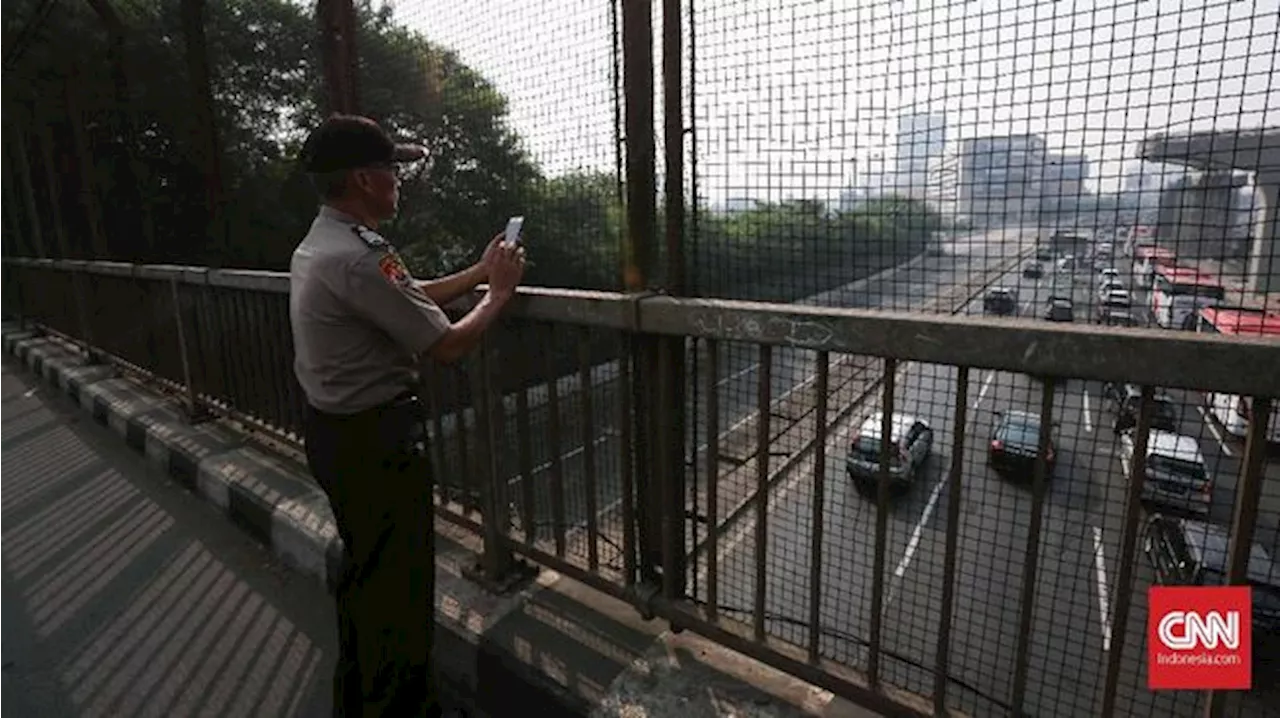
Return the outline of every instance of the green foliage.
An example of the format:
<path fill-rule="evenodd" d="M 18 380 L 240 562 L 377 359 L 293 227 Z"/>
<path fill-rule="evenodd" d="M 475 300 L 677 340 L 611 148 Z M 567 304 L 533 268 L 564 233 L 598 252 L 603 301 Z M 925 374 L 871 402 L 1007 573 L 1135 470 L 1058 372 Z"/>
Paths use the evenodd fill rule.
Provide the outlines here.
<path fill-rule="evenodd" d="M 799 299 L 863 277 L 920 253 L 933 232 L 943 228 L 941 215 L 918 201 L 895 198 L 872 201 L 851 212 L 828 212 L 817 202 L 807 200 L 761 203 L 746 212 L 716 213 L 704 210 L 700 213 L 698 236 L 691 249 L 689 262 L 693 289 L 700 294 L 778 301 Z"/>
<path fill-rule="evenodd" d="M 86 133 L 89 174 L 65 182 L 92 187 L 100 195 L 110 257 L 135 261 L 170 261 L 282 269 L 315 212 L 316 199 L 307 180 L 298 174 L 293 160 L 307 131 L 323 116 L 323 83 L 311 7 L 286 0 L 226 0 L 206 5 L 204 16 L 222 174 L 222 226 L 210 237 L 202 221 L 204 174 L 198 158 L 197 136 L 179 2 L 108 2 L 123 24 L 127 97 L 122 99 L 114 79 L 106 25 L 83 3 L 66 4 L 44 23 L 4 86 L 4 110 L 29 108 L 23 130 L 53 124 L 59 149 L 71 167 L 79 168 L 63 94 L 73 92 Z M 449 53 L 396 23 L 389 8 L 358 3 L 361 109 L 395 134 L 429 146 L 433 159 L 424 175 L 403 187 L 402 215 L 386 227 L 386 233 L 417 257 L 420 271 L 436 271 L 474 255 L 487 237 L 534 195 L 540 175 L 505 122 L 506 100 L 484 79 Z M 36 0 L 5 3 L 6 42 L 12 42 L 35 14 Z M 41 209 L 47 223 L 56 204 L 71 219 L 87 227 L 84 207 L 52 201 Z M 142 171 L 126 178 L 118 171 L 130 161 Z M 154 241 L 140 242 L 144 215 Z M 89 256 L 95 252 L 81 241 L 74 254 Z M 37 166 L 34 186 L 44 187 L 45 177 Z M 33 157 L 39 144 L 28 140 Z"/>

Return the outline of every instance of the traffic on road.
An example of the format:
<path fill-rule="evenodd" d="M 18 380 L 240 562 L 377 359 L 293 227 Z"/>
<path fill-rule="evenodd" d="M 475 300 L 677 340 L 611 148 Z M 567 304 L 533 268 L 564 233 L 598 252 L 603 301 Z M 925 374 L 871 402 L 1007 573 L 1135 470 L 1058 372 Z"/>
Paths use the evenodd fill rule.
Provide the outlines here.
<path fill-rule="evenodd" d="M 1202 713 L 1199 693 L 1150 693 L 1145 683 L 1145 600 L 1150 585 L 1219 583 L 1241 462 L 1243 421 L 1232 421 L 1233 402 L 1195 391 L 1157 387 L 1147 447 L 1141 526 L 1132 586 L 1116 586 L 1140 387 L 1074 379 L 1053 381 L 1051 414 L 1043 417 L 1045 380 L 1011 371 L 969 371 L 965 429 L 959 446 L 954 432 L 958 370 L 947 365 L 900 364 L 891 416 L 890 493 L 882 611 L 886 681 L 925 694 L 931 693 L 944 575 L 945 538 L 952 491 L 946 478 L 955 452 L 962 456 L 954 615 L 951 637 L 951 704 L 977 715 L 1006 712 L 1009 704 L 1019 639 L 1028 640 L 1029 672 L 1023 708 L 1031 715 L 1092 715 L 1099 705 L 1109 651 L 1121 650 L 1120 712 L 1125 715 L 1170 716 Z M 821 651 L 839 662 L 865 667 L 870 633 L 876 535 L 876 491 L 884 409 L 874 396 L 842 426 L 834 428 L 826 450 L 822 537 L 813 536 L 814 466 L 802 465 L 774 485 L 769 496 L 766 602 L 770 634 L 804 645 L 812 591 L 819 590 Z M 1088 240 L 1041 244 L 1037 251 L 964 308 L 965 314 L 1160 327 L 1150 307 L 1163 301 L 1131 279 L 1136 271 L 1122 249 L 1097 256 Z M 1243 697 L 1241 715 L 1273 715 L 1280 711 L 1280 682 L 1272 646 L 1280 636 L 1280 463 L 1273 452 L 1268 461 L 1249 574 L 1255 591 L 1255 651 L 1272 659 L 1259 662 L 1253 691 Z M 754 600 L 755 533 L 744 526 L 725 532 L 719 551 L 718 598 L 721 611 L 747 618 Z M 1018 634 L 1032 505 L 1031 476 L 1046 423 L 1047 488 L 1038 540 L 1030 635 Z M 1273 319 L 1247 309 L 1217 310 L 1193 297 L 1192 314 L 1218 331 L 1268 330 Z M 1117 592 L 1129 591 L 1134 599 L 1126 626 L 1111 626 Z M 821 545 L 821 587 L 810 586 L 810 563 Z"/>
<path fill-rule="evenodd" d="M 582 421 L 582 398 L 576 388 L 560 391 L 557 427 L 559 451 L 547 440 L 530 447 L 530 471 L 527 477 L 520 472 L 514 441 L 503 445 L 501 465 L 516 516 L 523 515 L 523 490 L 526 479 L 534 495 L 533 528 L 540 539 L 550 539 L 555 531 L 583 532 L 592 506 L 587 499 L 589 485 L 595 487 L 594 517 L 603 528 L 619 518 L 621 499 L 619 385 L 616 370 L 593 383 L 590 394 L 591 421 Z M 942 253 L 917 256 L 883 272 L 801 300 L 802 304 L 879 309 L 933 311 L 943 290 L 960 285 L 1002 263 L 1013 261 L 1035 241 L 1035 229 L 1007 228 L 957 236 L 941 246 Z M 758 414 L 757 400 L 761 366 L 757 346 L 727 344 L 717 353 L 717 434 L 727 439 Z M 700 467 L 708 442 L 707 388 L 700 379 L 707 371 L 706 345 L 690 343 L 688 396 L 694 465 Z M 812 381 L 816 371 L 815 354 L 808 350 L 783 347 L 773 350 L 769 382 L 774 404 L 783 402 L 793 392 Z M 546 402 L 531 407 L 529 436 L 547 437 L 550 424 Z M 513 411 L 507 415 L 505 436 L 516 437 L 518 428 Z M 691 471 L 690 478 L 705 485 L 705 476 Z M 557 510 L 563 512 L 557 524 Z M 603 547 L 606 553 L 617 547 Z"/>

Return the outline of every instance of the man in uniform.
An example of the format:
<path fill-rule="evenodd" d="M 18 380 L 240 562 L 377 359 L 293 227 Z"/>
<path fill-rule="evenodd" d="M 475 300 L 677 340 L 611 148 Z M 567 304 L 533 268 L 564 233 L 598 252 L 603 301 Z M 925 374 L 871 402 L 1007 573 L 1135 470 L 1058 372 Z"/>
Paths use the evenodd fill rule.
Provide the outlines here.
<path fill-rule="evenodd" d="M 423 408 L 415 393 L 418 363 L 425 358 L 450 363 L 471 351 L 511 297 L 524 271 L 523 251 L 493 238 L 479 263 L 462 272 L 430 282 L 414 280 L 393 246 L 376 232 L 379 223 L 395 215 L 399 197 L 397 164 L 423 159 L 423 148 L 395 144 L 375 122 L 364 117 L 333 115 L 314 130 L 304 145 L 302 160 L 322 200 L 320 212 L 291 258 L 290 316 L 295 352 L 295 374 L 306 396 L 305 441 L 309 469 L 328 496 L 346 552 L 336 591 L 340 647 L 334 679 L 334 715 L 349 718 L 376 716 L 416 717 L 440 715 L 430 662 L 434 597 L 433 489 Z M 490 289 L 474 309 L 455 324 L 439 308 L 487 281 Z"/>

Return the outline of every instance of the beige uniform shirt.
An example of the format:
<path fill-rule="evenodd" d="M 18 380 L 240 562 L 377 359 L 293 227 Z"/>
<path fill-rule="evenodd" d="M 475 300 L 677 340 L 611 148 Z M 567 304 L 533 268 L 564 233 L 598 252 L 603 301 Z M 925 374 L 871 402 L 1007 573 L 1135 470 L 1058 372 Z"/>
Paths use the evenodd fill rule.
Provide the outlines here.
<path fill-rule="evenodd" d="M 290 316 L 295 355 L 295 374 L 311 406 L 326 413 L 351 414 L 390 401 L 416 384 L 418 359 L 449 329 L 450 323 L 443 311 L 417 285 L 392 244 L 353 218 L 323 205 L 306 236 L 293 252 L 290 269 Z"/>

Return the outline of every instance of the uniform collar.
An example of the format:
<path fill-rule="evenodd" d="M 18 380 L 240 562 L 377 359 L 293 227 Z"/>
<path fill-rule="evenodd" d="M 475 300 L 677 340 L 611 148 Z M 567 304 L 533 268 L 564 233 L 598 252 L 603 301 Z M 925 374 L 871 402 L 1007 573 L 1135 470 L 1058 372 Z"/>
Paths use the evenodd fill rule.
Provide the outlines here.
<path fill-rule="evenodd" d="M 358 219 L 346 213 L 336 209 L 326 204 L 322 204 L 319 211 L 320 217 L 351 225 L 363 225 Z"/>

